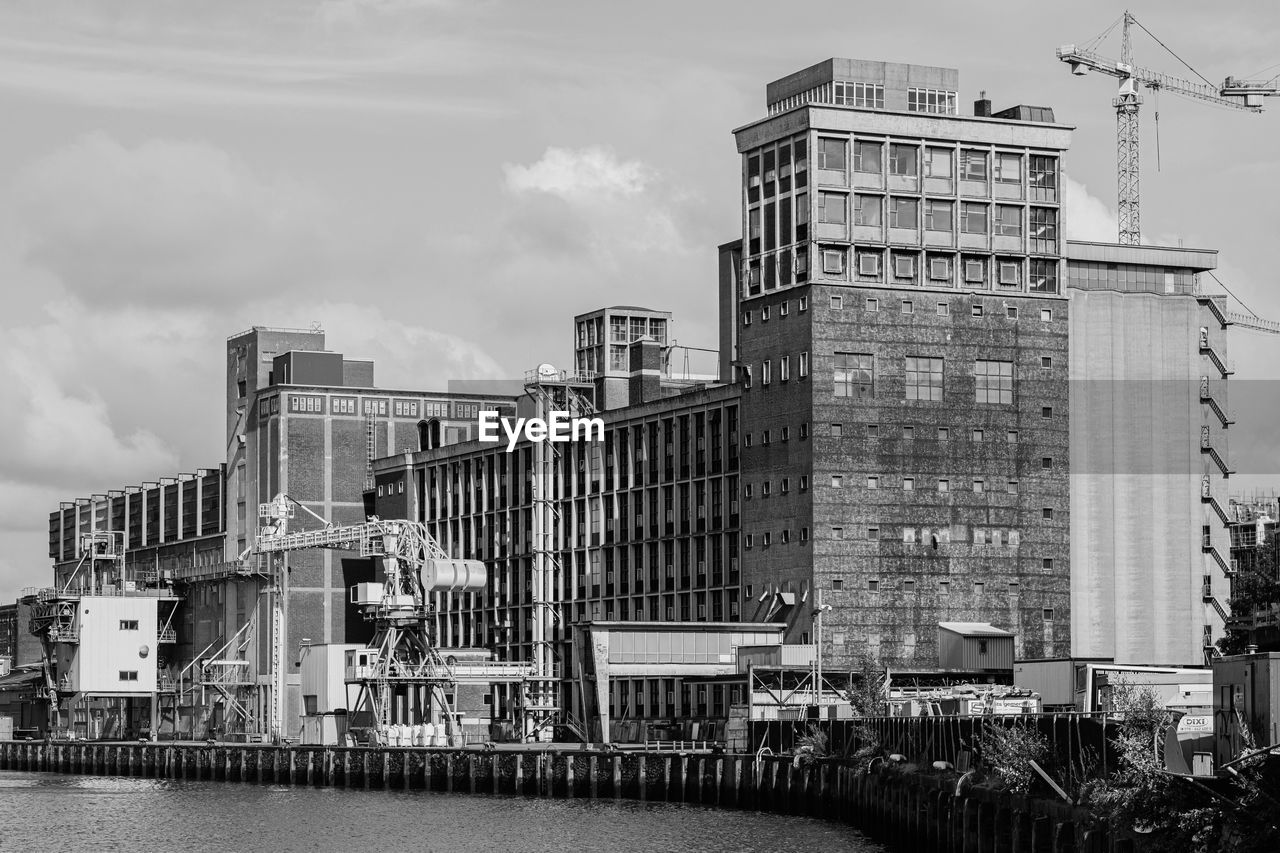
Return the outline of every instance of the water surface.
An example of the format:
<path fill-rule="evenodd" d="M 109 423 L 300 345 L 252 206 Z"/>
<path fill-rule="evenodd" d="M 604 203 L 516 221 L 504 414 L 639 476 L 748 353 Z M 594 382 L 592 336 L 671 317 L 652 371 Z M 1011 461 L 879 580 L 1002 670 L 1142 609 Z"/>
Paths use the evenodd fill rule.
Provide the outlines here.
<path fill-rule="evenodd" d="M 468 853 L 483 851 L 639 851 L 643 853 L 690 850 L 710 853 L 796 851 L 807 853 L 880 853 L 885 849 L 846 826 L 815 819 L 678 804 L 604 800 L 565 800 L 425 792 L 367 791 L 225 783 L 86 776 L 0 771 L 0 851 L 125 851 L 129 853 L 219 851 L 346 851 Z"/>

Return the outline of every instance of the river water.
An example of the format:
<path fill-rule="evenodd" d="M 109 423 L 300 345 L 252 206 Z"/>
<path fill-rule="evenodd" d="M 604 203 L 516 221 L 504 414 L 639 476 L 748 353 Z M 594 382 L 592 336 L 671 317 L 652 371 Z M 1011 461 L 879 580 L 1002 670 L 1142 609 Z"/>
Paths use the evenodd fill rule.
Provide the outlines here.
<path fill-rule="evenodd" d="M 469 853 L 484 851 L 638 851 L 652 853 L 671 851 L 803 851 L 807 853 L 880 853 L 885 849 L 849 827 L 814 819 L 684 805 L 625 801 L 562 800 L 419 792 L 364 791 L 0 771 L 0 851 L 109 851 L 181 853 L 252 851 L 339 851 Z"/>

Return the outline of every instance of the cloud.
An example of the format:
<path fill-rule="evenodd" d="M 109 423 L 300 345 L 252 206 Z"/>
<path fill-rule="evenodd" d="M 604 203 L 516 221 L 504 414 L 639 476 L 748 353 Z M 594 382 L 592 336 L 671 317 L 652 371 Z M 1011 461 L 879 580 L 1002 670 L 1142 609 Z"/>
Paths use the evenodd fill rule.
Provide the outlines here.
<path fill-rule="evenodd" d="M 153 305 L 202 304 L 220 302 L 273 286 L 332 260 L 338 227 L 324 199 L 285 179 L 265 179 L 223 151 L 206 143 L 153 139 L 131 148 L 97 131 L 41 159 L 20 174 L 13 192 L 14 219 L 24 240 L 29 262 L 55 272 L 77 295 L 91 303 L 145 300 Z"/>
<path fill-rule="evenodd" d="M 1115 243 L 1118 237 L 1118 215 L 1112 207 L 1090 193 L 1085 185 L 1070 178 L 1064 178 L 1064 213 L 1067 239 L 1071 240 Z"/>
<path fill-rule="evenodd" d="M 540 160 L 527 166 L 507 164 L 503 166 L 507 188 L 516 193 L 541 192 L 573 202 L 588 202 L 606 200 L 615 196 L 628 196 L 642 193 L 653 177 L 652 169 L 638 161 L 622 161 L 610 150 L 595 145 L 577 150 L 549 147 Z"/>

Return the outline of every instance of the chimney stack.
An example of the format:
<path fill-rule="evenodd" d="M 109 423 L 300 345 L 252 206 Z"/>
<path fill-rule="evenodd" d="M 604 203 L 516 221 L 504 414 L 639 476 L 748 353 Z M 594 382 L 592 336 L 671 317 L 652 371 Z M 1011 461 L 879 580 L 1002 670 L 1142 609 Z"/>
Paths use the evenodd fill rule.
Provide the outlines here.
<path fill-rule="evenodd" d="M 987 98 L 985 90 L 980 92 L 980 98 L 974 102 L 974 117 L 990 117 L 992 114 L 992 107 L 991 100 Z"/>

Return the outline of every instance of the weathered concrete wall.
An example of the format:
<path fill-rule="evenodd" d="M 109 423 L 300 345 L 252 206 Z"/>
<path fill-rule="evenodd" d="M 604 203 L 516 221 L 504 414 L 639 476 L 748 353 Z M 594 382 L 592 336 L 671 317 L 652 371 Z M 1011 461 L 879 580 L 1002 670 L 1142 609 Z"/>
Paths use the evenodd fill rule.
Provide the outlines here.
<path fill-rule="evenodd" d="M 0 742 L 0 770 L 32 771 L 361 789 L 421 790 L 568 798 L 607 798 L 690 803 L 820 817 L 850 824 L 897 849 L 946 853 L 1095 853 L 1131 851 L 1130 842 L 1113 839 L 1105 827 L 1091 826 L 1087 812 L 1059 803 L 1021 798 L 912 769 L 881 765 L 866 773 L 845 760 L 831 759 L 800 766 L 787 757 L 743 755 L 532 750 L 511 751 L 137 744 L 60 744 Z"/>

